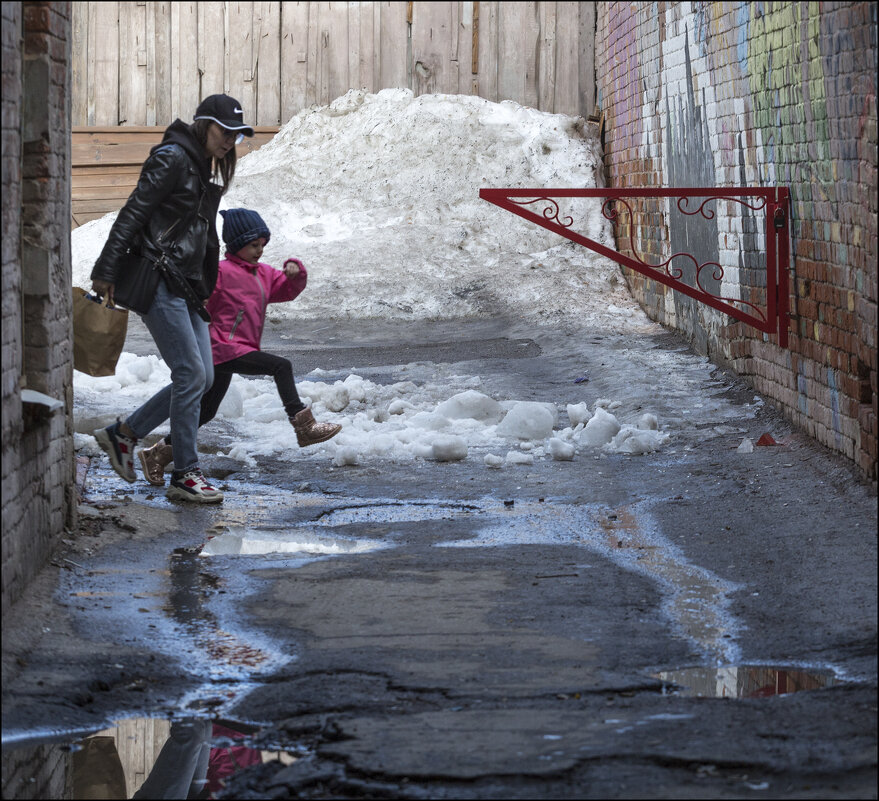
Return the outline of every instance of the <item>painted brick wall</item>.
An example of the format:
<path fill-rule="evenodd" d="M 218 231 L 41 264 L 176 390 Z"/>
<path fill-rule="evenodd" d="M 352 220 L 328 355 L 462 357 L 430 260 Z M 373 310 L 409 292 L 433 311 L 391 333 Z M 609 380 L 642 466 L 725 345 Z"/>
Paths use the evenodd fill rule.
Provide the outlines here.
<path fill-rule="evenodd" d="M 50 554 L 60 534 L 74 525 L 76 512 L 72 419 L 72 346 L 70 238 L 70 3 L 27 2 L 2 4 L 2 141 L 2 348 L 2 608 L 17 600 Z M 40 406 L 22 402 L 22 389 L 34 390 L 63 402 L 63 408 L 47 414 Z"/>
<path fill-rule="evenodd" d="M 876 98 L 877 4 L 868 2 L 717 2 L 643 3 L 613 2 L 598 4 L 596 61 L 599 101 L 605 113 L 605 160 L 609 187 L 706 187 L 787 186 L 791 191 L 790 348 L 780 349 L 776 340 L 636 272 L 624 271 L 632 290 L 652 319 L 685 332 L 697 349 L 734 368 L 794 422 L 820 442 L 853 460 L 873 482 L 877 476 L 877 119 Z M 714 287 L 721 296 L 765 304 L 764 237 L 761 213 L 735 204 L 716 203 L 714 218 L 683 219 L 662 200 L 633 203 L 631 215 L 619 215 L 616 225 L 617 248 L 654 265 L 698 243 L 700 260 L 717 262 L 724 272 Z"/>

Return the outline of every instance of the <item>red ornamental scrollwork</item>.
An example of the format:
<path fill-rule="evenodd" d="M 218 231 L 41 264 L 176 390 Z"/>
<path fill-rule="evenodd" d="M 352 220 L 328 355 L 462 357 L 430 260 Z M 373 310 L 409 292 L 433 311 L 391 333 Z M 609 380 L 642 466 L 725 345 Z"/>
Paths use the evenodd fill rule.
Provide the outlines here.
<path fill-rule="evenodd" d="M 711 261 L 700 263 L 698 259 L 690 253 L 682 252 L 674 253 L 664 262 L 657 264 L 646 263 L 636 246 L 632 234 L 634 226 L 634 216 L 631 208 L 627 202 L 621 198 L 610 198 L 603 203 L 602 213 L 605 218 L 613 222 L 617 220 L 618 212 L 612 205 L 618 202 L 624 205 L 629 217 L 629 233 L 628 237 L 629 249 L 638 263 L 651 270 L 662 271 L 671 278 L 680 282 L 684 276 L 684 269 L 671 263 L 677 259 L 689 259 L 695 270 L 695 283 L 697 288 L 708 297 L 730 304 L 737 304 L 748 309 L 757 315 L 759 319 L 765 322 L 767 318 L 762 308 L 748 301 L 736 298 L 725 297 L 709 291 L 702 283 L 703 270 L 713 268 L 711 279 L 720 282 L 725 278 L 725 272 L 723 266 L 717 262 Z M 715 211 L 706 208 L 706 204 L 719 199 L 732 200 L 756 211 L 765 207 L 765 199 L 760 199 L 762 205 L 754 206 L 736 198 L 727 198 L 709 197 L 697 209 L 689 211 L 682 207 L 682 201 L 685 206 L 690 198 L 684 196 L 677 199 L 677 207 L 683 214 L 692 215 L 700 214 L 709 221 L 715 217 Z"/>
<path fill-rule="evenodd" d="M 677 206 L 680 212 L 686 215 L 692 216 L 700 213 L 706 219 L 714 219 L 715 213 L 712 209 L 704 209 L 708 203 L 719 200 L 725 200 L 738 203 L 753 211 L 759 211 L 765 209 L 766 205 L 766 197 L 757 198 L 757 205 L 753 205 L 744 201 L 740 198 L 736 198 L 716 196 L 707 197 L 700 205 L 698 209 L 689 211 L 683 207 L 689 205 L 690 196 L 682 196 L 677 199 Z"/>
<path fill-rule="evenodd" d="M 551 198 L 547 197 L 538 197 L 533 199 L 524 201 L 509 199 L 509 202 L 521 206 L 527 206 L 535 203 L 544 202 L 550 205 L 539 213 L 548 221 L 553 222 L 564 228 L 570 228 L 574 221 L 572 217 L 568 216 L 564 219 L 568 221 L 563 223 L 559 217 L 560 208 L 557 202 Z"/>

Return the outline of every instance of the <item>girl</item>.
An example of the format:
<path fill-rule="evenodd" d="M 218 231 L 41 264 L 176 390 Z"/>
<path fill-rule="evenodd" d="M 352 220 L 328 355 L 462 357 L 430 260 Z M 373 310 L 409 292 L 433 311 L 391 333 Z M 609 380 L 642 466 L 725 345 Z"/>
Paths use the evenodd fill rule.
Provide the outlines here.
<path fill-rule="evenodd" d="M 223 217 L 222 237 L 227 246 L 225 260 L 220 263 L 216 288 L 206 305 L 211 316 L 210 335 L 215 377 L 213 387 L 202 397 L 199 426 L 213 419 L 227 391 L 234 374 L 257 376 L 269 375 L 273 377 L 287 415 L 296 432 L 298 445 L 304 447 L 328 440 L 341 430 L 341 425 L 316 422 L 311 411 L 301 400 L 296 389 L 291 362 L 287 358 L 260 351 L 260 344 L 268 304 L 293 300 L 306 288 L 307 271 L 299 258 L 286 259 L 282 272 L 259 260 L 270 237 L 270 231 L 259 214 L 251 210 L 239 208 L 219 212 Z M 146 480 L 157 486 L 164 485 L 164 468 L 173 461 L 176 450 L 172 436 L 170 445 L 164 438 L 150 448 L 139 450 L 139 457 Z"/>
<path fill-rule="evenodd" d="M 182 288 L 161 281 L 136 303 L 164 361 L 171 368 L 171 383 L 124 420 L 93 433 L 100 446 L 108 455 L 113 469 L 128 482 L 136 481 L 133 460 L 137 442 L 170 417 L 173 447 L 177 457 L 167 496 L 174 500 L 213 503 L 223 501 L 222 493 L 208 483 L 199 467 L 196 442 L 201 397 L 214 380 L 208 325 L 186 299 L 186 295 L 202 301 L 211 295 L 217 279 L 219 250 L 215 222 L 221 195 L 228 189 L 236 168 L 235 145 L 254 130 L 244 123 L 243 112 L 238 101 L 224 94 L 210 96 L 199 104 L 192 125 L 176 119 L 166 130 L 161 144 L 152 149 L 143 167 L 137 185 L 117 217 L 91 274 L 93 291 L 114 301 L 114 285 L 121 280 L 120 265 L 125 264 L 127 251 L 162 254 L 182 277 Z M 138 270 L 149 270 L 150 261 L 141 261 Z M 219 176 L 222 186 L 211 181 Z M 119 301 L 135 302 L 127 297 Z"/>

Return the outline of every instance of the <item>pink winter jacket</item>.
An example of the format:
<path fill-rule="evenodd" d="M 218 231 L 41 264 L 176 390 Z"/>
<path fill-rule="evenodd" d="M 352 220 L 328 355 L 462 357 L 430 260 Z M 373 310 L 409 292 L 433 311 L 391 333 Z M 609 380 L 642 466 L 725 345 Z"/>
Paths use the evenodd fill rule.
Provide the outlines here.
<path fill-rule="evenodd" d="M 220 364 L 259 349 L 268 304 L 289 301 L 297 297 L 305 288 L 307 277 L 304 266 L 296 278 L 288 278 L 284 272 L 264 263 L 254 266 L 227 252 L 224 260 L 219 263 L 218 277 L 215 289 L 205 305 L 212 319 L 209 327 L 214 364 Z"/>

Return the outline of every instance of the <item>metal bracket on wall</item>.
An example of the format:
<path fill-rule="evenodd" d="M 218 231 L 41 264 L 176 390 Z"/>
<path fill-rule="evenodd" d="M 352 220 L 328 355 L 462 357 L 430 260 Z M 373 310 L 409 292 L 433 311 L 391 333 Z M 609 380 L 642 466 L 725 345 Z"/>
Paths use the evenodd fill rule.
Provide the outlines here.
<path fill-rule="evenodd" d="M 789 227 L 789 189 L 784 186 L 734 189 L 702 188 L 634 189 L 480 189 L 480 198 L 545 228 L 749 325 L 766 334 L 778 336 L 778 346 L 788 347 L 788 273 L 790 258 Z M 707 287 L 708 283 L 720 284 L 724 278 L 724 267 L 717 261 L 701 261 L 691 253 L 677 252 L 660 264 L 650 264 L 643 260 L 634 241 L 635 218 L 627 198 L 675 198 L 678 211 L 685 215 L 712 221 L 717 216 L 711 205 L 719 201 L 734 203 L 754 213 L 764 212 L 766 255 L 765 303 L 723 296 Z M 603 198 L 602 215 L 616 224 L 622 214 L 628 214 L 628 248 L 633 256 L 624 255 L 572 230 L 574 219 L 563 215 L 557 200 L 562 198 Z M 690 198 L 703 199 L 697 208 L 690 208 Z M 684 280 L 686 274 L 692 282 Z"/>

